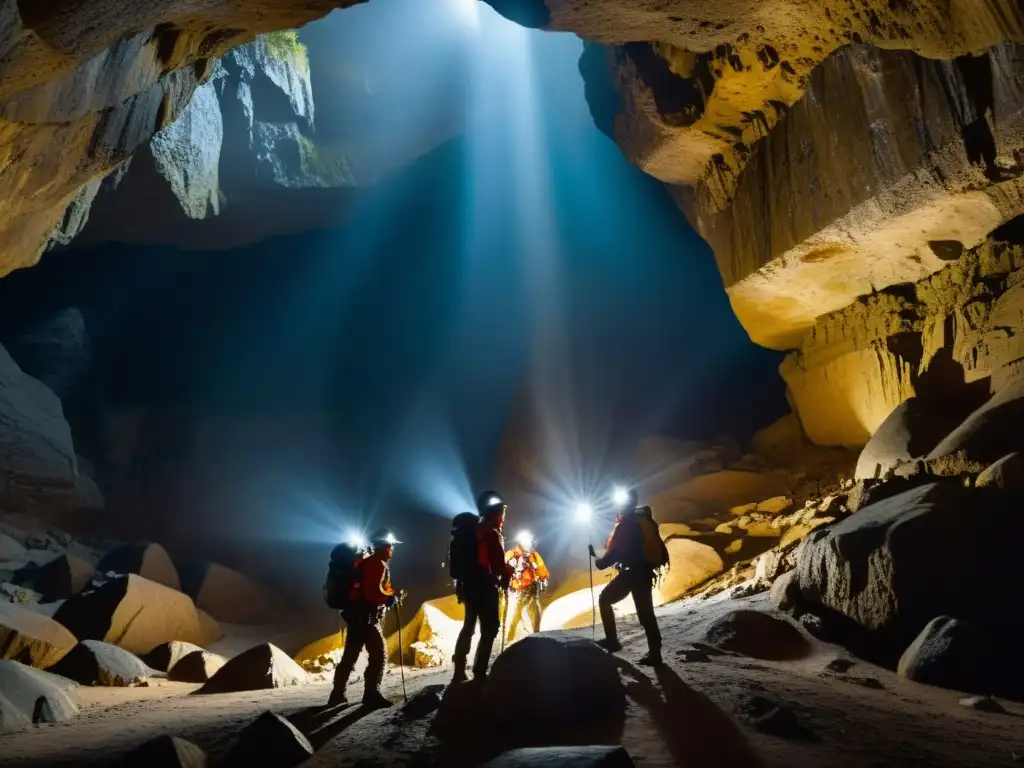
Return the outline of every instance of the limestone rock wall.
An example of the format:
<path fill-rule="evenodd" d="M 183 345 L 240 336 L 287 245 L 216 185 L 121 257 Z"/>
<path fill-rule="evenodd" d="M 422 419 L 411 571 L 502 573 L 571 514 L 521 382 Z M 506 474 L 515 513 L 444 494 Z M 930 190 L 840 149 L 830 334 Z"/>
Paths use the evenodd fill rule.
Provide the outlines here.
<path fill-rule="evenodd" d="M 283 191 L 353 184 L 342 157 L 336 164 L 322 160 L 330 151 L 317 145 L 314 132 L 315 112 L 308 53 L 293 31 L 262 35 L 252 42 L 237 47 L 215 62 L 209 80 L 199 87 L 178 119 L 154 136 L 148 145 L 138 151 L 124 172 L 107 178 L 91 202 L 91 209 L 75 245 L 111 240 L 173 243 L 186 246 L 228 247 L 259 239 L 281 226 L 280 219 L 272 214 L 275 199 Z M 224 215 L 225 221 L 211 221 Z"/>
<path fill-rule="evenodd" d="M 841 310 L 821 317 L 802 340 L 799 349 L 787 356 L 780 368 L 807 434 L 818 444 L 863 445 L 891 411 L 911 396 L 920 395 L 963 417 L 1014 374 L 1024 356 L 1024 248 L 1012 230 L 1003 229 L 936 273 L 910 285 L 900 286 L 864 297 Z"/>
<path fill-rule="evenodd" d="M 60 399 L 42 383 L 24 373 L 5 350 L 0 346 L 0 506 L 6 509 L 30 509 L 45 512 L 59 512 L 70 509 L 103 506 L 92 480 L 79 473 L 70 427 L 64 418 Z"/>
<path fill-rule="evenodd" d="M 1017 2 L 990 1 L 870 0 L 791 2 L 652 3 L 641 0 L 620 3 L 548 0 L 541 15 L 535 3 L 491 0 L 502 13 L 553 29 L 570 29 L 602 45 L 588 47 L 580 64 L 595 120 L 639 167 L 666 182 L 682 211 L 711 245 L 735 312 L 754 342 L 776 349 L 799 349 L 782 368 L 794 405 L 811 439 L 827 445 L 862 445 L 891 410 L 922 387 L 925 374 L 972 401 L 985 368 L 1013 351 L 987 352 L 960 337 L 948 348 L 937 337 L 955 338 L 923 297 L 928 279 L 1024 211 L 1024 62 L 1024 11 Z M 978 362 L 955 358 L 964 344 L 979 354 Z"/>
<path fill-rule="evenodd" d="M 210 79 L 217 56 L 263 32 L 295 27 L 348 3 L 344 0 L 257 0 L 212 0 L 141 3 L 130 0 L 43 1 L 30 3 L 1 0 L 0 5 L 0 237 L 0 274 L 34 263 L 54 233 L 64 228 L 65 209 L 78 198 L 81 189 L 115 169 L 184 111 L 196 89 Z"/>

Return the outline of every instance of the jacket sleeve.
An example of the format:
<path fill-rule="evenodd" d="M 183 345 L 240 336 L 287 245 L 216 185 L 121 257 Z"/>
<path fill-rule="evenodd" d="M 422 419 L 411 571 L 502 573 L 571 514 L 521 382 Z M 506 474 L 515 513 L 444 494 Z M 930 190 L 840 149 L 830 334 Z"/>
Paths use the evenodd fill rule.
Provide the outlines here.
<path fill-rule="evenodd" d="M 379 559 L 372 557 L 362 561 L 362 587 L 363 597 L 373 605 L 384 605 L 393 596 L 394 592 L 390 584 L 386 565 Z"/>
<path fill-rule="evenodd" d="M 618 522 L 613 529 L 607 545 L 605 554 L 595 560 L 595 565 L 599 570 L 603 570 L 616 563 L 621 562 L 630 546 L 631 526 Z"/>
<path fill-rule="evenodd" d="M 550 578 L 550 573 L 544 561 L 539 552 L 535 552 L 534 555 L 536 559 L 536 575 L 538 580 L 546 580 Z"/>

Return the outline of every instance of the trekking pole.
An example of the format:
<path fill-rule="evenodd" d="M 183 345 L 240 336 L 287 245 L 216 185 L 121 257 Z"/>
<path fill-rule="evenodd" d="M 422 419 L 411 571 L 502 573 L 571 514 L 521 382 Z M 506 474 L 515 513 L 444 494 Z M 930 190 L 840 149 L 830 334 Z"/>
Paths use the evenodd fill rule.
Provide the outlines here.
<path fill-rule="evenodd" d="M 509 599 L 509 591 L 507 586 L 504 591 L 504 607 L 502 613 L 502 623 L 501 640 L 500 653 L 503 653 L 505 648 L 507 618 Z"/>
<path fill-rule="evenodd" d="M 400 671 L 403 695 L 403 702 L 408 702 L 404 672 L 404 652 L 402 638 L 403 627 L 401 617 L 401 597 L 396 604 L 398 627 L 398 635 Z"/>
<path fill-rule="evenodd" d="M 588 527 L 588 564 L 590 591 L 592 602 L 592 640 L 596 640 L 596 600 L 594 592 L 593 567 L 593 558 L 590 554 L 592 548 L 592 527 Z"/>

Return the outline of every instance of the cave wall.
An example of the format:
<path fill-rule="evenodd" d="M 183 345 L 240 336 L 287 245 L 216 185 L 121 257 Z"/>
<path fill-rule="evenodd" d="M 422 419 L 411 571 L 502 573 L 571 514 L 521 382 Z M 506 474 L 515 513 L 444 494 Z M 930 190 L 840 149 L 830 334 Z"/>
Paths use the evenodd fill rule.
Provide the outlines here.
<path fill-rule="evenodd" d="M 0 6 L 0 211 L 0 275 L 34 263 L 56 232 L 74 230 L 85 201 L 95 194 L 98 181 L 125 162 L 156 133 L 171 124 L 187 106 L 196 90 L 210 79 L 218 56 L 264 32 L 297 27 L 338 7 L 353 4 L 344 0 L 245 0 L 167 0 L 145 4 L 130 0 L 38 0 L 34 2 L 1 1 Z"/>
<path fill-rule="evenodd" d="M 934 363 L 942 330 L 921 331 L 924 316 L 953 336 L 964 327 L 925 299 L 929 277 L 993 244 L 988 235 L 1024 212 L 1024 144 L 1022 40 L 1024 12 L 1016 2 L 748 2 L 655 4 L 640 0 L 620 4 L 549 1 L 543 27 L 574 30 L 604 46 L 590 46 L 581 64 L 596 121 L 638 166 L 666 182 L 679 207 L 712 247 L 735 313 L 755 343 L 793 352 L 782 366 L 791 401 L 808 435 L 819 444 L 861 446 L 891 409 L 922 388 L 922 376 L 945 366 Z M 988 374 L 949 348 L 945 387 L 966 403 L 976 398 Z M 1012 345 L 990 348 L 982 368 L 997 369 L 1013 360 Z M 524 4 L 494 1 L 510 18 Z M 604 79 L 614 88 L 614 100 L 595 82 Z M 1000 300 L 1003 311 L 1016 300 L 1010 292 Z"/>
<path fill-rule="evenodd" d="M 733 0 L 715 3 L 591 0 L 489 0 L 496 10 L 522 24 L 572 32 L 603 47 L 585 52 L 588 95 L 615 93 L 617 103 L 594 105 L 595 118 L 637 166 L 668 184 L 681 209 L 712 247 L 735 312 L 753 340 L 774 349 L 798 351 L 782 369 L 807 434 L 819 442 L 863 443 L 882 411 L 915 391 L 915 358 L 901 329 L 859 350 L 859 363 L 846 353 L 816 364 L 823 325 L 844 321 L 843 309 L 895 286 L 919 285 L 1023 211 L 1022 201 L 1021 46 L 1024 42 L 1024 11 L 1015 0 Z M 216 134 L 212 96 L 216 95 L 226 132 L 225 86 L 242 82 L 221 55 L 267 31 L 295 27 L 349 2 L 283 0 L 134 3 L 127 0 L 15 3 L 0 4 L 0 142 L 6 150 L 0 173 L 5 197 L 0 220 L 0 273 L 32 263 L 49 242 L 66 242 L 81 230 L 107 173 L 131 175 L 131 155 L 185 112 L 187 118 L 162 134 L 137 173 L 162 175 L 187 217 L 224 206 L 224 178 L 212 176 L 212 158 L 195 154 L 194 143 Z M 249 135 L 250 150 L 273 138 L 272 176 L 284 187 L 308 170 L 291 149 L 302 141 L 276 120 Z M 867 414 L 857 402 L 877 402 Z M 855 317 L 844 332 L 857 336 Z"/>

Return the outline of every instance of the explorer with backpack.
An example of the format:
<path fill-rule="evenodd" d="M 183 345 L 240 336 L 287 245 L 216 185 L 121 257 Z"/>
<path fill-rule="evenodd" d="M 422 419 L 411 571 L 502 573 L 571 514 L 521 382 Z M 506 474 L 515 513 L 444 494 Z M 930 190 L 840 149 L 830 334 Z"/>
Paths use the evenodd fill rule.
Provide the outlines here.
<path fill-rule="evenodd" d="M 482 681 L 486 675 L 492 648 L 500 628 L 500 594 L 507 589 L 512 575 L 512 567 L 506 563 L 502 531 L 507 507 L 501 497 L 492 490 L 479 495 L 477 502 L 479 517 L 469 512 L 456 516 L 453 521 L 448 557 L 449 573 L 454 582 L 458 600 L 465 605 L 465 619 L 457 640 L 453 656 L 453 682 L 467 681 L 466 668 L 468 656 L 478 621 L 480 626 L 480 637 L 473 665 L 474 680 Z"/>
<path fill-rule="evenodd" d="M 347 626 L 343 655 L 335 670 L 334 683 L 328 706 L 342 706 L 347 704 L 346 687 L 360 653 L 365 647 L 368 655 L 362 704 L 367 707 L 387 707 L 392 705 L 380 692 L 386 664 L 386 644 L 382 628 L 382 623 L 386 610 L 396 605 L 401 599 L 403 593 L 396 594 L 391 584 L 389 563 L 392 557 L 394 545 L 399 543 L 390 532 L 383 530 L 372 535 L 368 551 L 354 544 L 341 544 L 332 551 L 330 565 L 324 587 L 324 597 L 329 607 L 339 611 Z"/>
<path fill-rule="evenodd" d="M 669 562 L 669 555 L 652 515 L 650 507 L 638 507 L 636 490 L 630 490 L 625 501 L 619 508 L 615 525 L 607 542 L 605 554 L 599 558 L 591 545 L 589 554 L 595 558 L 595 565 L 600 571 L 614 565 L 620 571 L 608 584 L 599 597 L 600 612 L 605 636 L 599 643 L 607 650 L 614 653 L 622 648 L 618 640 L 613 605 L 632 595 L 637 612 L 638 619 L 646 634 L 648 645 L 648 654 L 640 659 L 639 663 L 651 666 L 662 665 L 661 648 L 662 641 L 653 606 L 653 591 L 658 574 Z"/>

